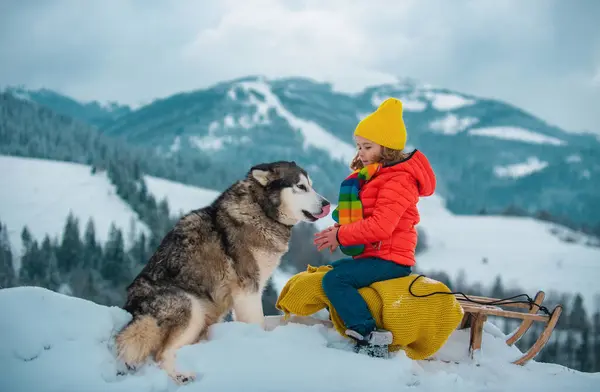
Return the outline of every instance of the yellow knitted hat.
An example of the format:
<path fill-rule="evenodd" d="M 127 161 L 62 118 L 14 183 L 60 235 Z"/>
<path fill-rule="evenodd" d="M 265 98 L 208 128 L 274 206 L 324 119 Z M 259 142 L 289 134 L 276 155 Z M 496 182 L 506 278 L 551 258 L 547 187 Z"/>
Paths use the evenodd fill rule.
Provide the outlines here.
<path fill-rule="evenodd" d="M 377 110 L 370 114 L 360 121 L 355 130 L 354 135 L 360 136 L 380 145 L 393 149 L 400 150 L 404 149 L 407 137 L 406 128 L 403 119 L 403 106 L 400 100 L 393 98 L 389 98 L 380 104 Z"/>

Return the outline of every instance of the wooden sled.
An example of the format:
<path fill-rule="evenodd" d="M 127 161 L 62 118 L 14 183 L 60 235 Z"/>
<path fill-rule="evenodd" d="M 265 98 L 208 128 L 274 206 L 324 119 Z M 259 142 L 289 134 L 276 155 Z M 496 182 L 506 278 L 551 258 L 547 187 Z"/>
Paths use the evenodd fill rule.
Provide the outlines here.
<path fill-rule="evenodd" d="M 558 321 L 563 309 L 562 305 L 558 305 L 548 314 L 542 314 L 541 309 L 547 309 L 541 306 L 546 294 L 539 290 L 531 303 L 502 303 L 503 300 L 493 298 L 477 296 L 469 296 L 470 299 L 484 304 L 470 302 L 460 295 L 455 295 L 465 312 L 462 320 L 459 329 L 470 328 L 470 353 L 471 357 L 481 349 L 483 327 L 488 315 L 508 318 L 521 319 L 522 323 L 506 340 L 507 345 L 512 346 L 527 332 L 534 322 L 544 322 L 545 327 L 538 339 L 529 350 L 512 363 L 519 365 L 523 365 L 536 356 L 547 343 Z M 528 309 L 527 313 L 504 309 L 502 307 Z"/>
<path fill-rule="evenodd" d="M 531 303 L 522 302 L 512 303 L 502 303 L 503 300 L 493 298 L 477 296 L 467 296 L 472 300 L 483 303 L 481 304 L 470 302 L 460 295 L 455 295 L 464 311 L 464 315 L 458 329 L 470 328 L 470 343 L 469 351 L 472 358 L 475 353 L 481 349 L 484 325 L 488 315 L 510 318 L 521 319 L 522 323 L 506 340 L 506 345 L 513 346 L 530 328 L 534 322 L 543 322 L 545 327 L 538 339 L 530 349 L 512 363 L 519 365 L 523 365 L 536 356 L 547 343 L 558 321 L 563 309 L 562 305 L 557 305 L 548 315 L 540 313 L 542 309 L 547 309 L 541 306 L 546 294 L 540 290 Z M 333 323 L 329 320 L 324 320 L 309 316 L 301 316 L 291 315 L 286 321 L 282 315 L 265 316 L 265 329 L 270 330 L 289 323 L 296 323 L 306 325 L 323 325 L 329 328 L 333 328 Z M 503 307 L 528 309 L 527 313 L 523 312 L 502 309 Z"/>

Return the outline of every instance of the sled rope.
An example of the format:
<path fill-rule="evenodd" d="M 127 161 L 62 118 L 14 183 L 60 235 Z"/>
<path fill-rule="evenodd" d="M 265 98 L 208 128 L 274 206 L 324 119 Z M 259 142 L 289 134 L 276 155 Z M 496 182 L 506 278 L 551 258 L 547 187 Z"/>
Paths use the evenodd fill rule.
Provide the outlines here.
<path fill-rule="evenodd" d="M 495 300 L 497 301 L 488 301 L 484 302 L 475 300 L 470 298 L 462 292 L 444 292 L 438 291 L 421 295 L 414 294 L 412 291 L 412 287 L 415 282 L 420 278 L 426 276 L 421 274 L 414 279 L 413 279 L 408 288 L 410 294 L 415 297 L 428 297 L 437 294 L 441 294 L 460 295 L 464 297 L 466 301 L 482 305 L 499 305 L 516 304 L 520 303 L 529 305 L 530 310 L 534 305 L 541 311 L 545 313 L 546 315 L 551 316 L 551 313 L 546 306 L 538 305 L 528 294 L 521 294 L 506 298 Z M 526 297 L 526 302 L 525 300 L 517 301 L 513 300 L 520 297 Z"/>

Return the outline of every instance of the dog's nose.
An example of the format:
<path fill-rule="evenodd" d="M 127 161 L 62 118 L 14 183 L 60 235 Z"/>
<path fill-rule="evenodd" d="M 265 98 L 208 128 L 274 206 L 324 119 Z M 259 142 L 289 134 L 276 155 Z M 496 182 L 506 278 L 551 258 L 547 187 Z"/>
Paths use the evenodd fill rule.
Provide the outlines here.
<path fill-rule="evenodd" d="M 330 202 L 328 200 L 324 199 L 321 202 L 321 206 L 324 207 L 329 206 L 330 204 Z"/>

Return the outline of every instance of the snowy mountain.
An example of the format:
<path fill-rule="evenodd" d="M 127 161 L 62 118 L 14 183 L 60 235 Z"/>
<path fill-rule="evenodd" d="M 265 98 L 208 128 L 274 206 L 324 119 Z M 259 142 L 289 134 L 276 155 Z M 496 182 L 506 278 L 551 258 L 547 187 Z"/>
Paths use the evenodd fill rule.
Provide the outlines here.
<path fill-rule="evenodd" d="M 309 169 L 319 189 L 329 198 L 336 199 L 340 178 L 347 174 L 347 163 L 354 153 L 352 133 L 358 120 L 376 108 L 383 99 L 393 96 L 403 100 L 408 131 L 408 148 L 419 148 L 429 157 L 438 176 L 439 191 L 452 212 L 462 214 L 511 212 L 516 214 L 543 215 L 574 226 L 600 227 L 600 211 L 595 202 L 600 196 L 597 178 L 600 173 L 600 141 L 594 135 L 567 132 L 507 103 L 420 84 L 409 80 L 371 87 L 353 95 L 335 91 L 330 85 L 303 78 L 268 79 L 253 76 L 216 84 L 210 88 L 175 94 L 122 114 L 100 124 L 89 121 L 107 135 L 140 146 L 154 148 L 167 157 L 178 157 L 182 162 L 195 156 L 208 160 L 214 170 L 222 170 L 217 177 L 223 182 L 216 190 L 239 177 L 255 162 L 283 159 L 295 160 Z M 30 98 L 59 112 L 64 112 L 58 100 L 43 100 L 30 93 Z M 76 110 L 69 112 L 74 118 L 86 119 L 83 105 L 80 113 Z M 177 180 L 201 186 L 198 179 L 181 178 Z"/>
<path fill-rule="evenodd" d="M 481 355 L 474 361 L 468 357 L 468 331 L 456 331 L 435 356 L 438 361 L 412 361 L 401 352 L 386 360 L 372 358 L 351 352 L 347 343 L 334 331 L 321 326 L 290 324 L 266 331 L 251 325 L 233 322 L 221 323 L 212 327 L 207 341 L 184 347 L 177 353 L 177 366 L 197 373 L 197 380 L 182 387 L 177 386 L 152 362 L 132 374 L 118 375 L 124 368 L 115 360 L 114 335 L 132 316 L 117 307 L 100 306 L 85 300 L 69 297 L 39 288 L 20 287 L 0 291 L 0 308 L 4 312 L 0 322 L 0 361 L 3 370 L 0 379 L 0 390 L 13 392 L 76 391 L 170 391 L 180 388 L 191 391 L 363 391 L 371 389 L 380 392 L 405 391 L 452 391 L 469 392 L 489 390 L 541 392 L 560 391 L 595 391 L 600 381 L 600 373 L 583 373 L 558 365 L 530 361 L 524 367 L 508 364 L 520 354 L 515 347 L 508 347 L 503 341 L 506 337 L 489 321 L 485 326 Z"/>

